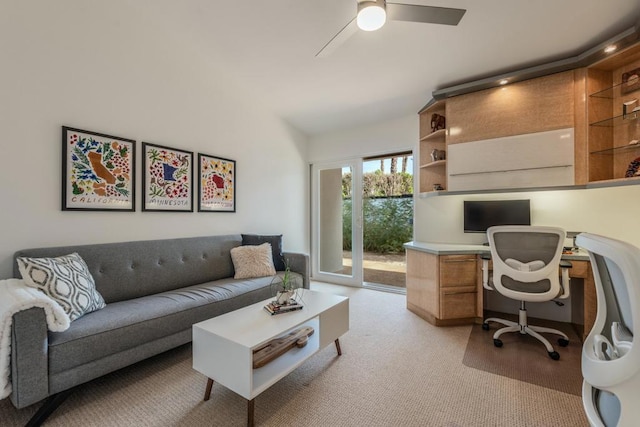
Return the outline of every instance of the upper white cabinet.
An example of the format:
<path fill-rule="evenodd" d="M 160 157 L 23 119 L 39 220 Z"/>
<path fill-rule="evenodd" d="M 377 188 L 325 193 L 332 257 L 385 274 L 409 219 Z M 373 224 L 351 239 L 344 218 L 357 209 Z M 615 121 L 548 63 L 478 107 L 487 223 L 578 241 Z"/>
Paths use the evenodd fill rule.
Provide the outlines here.
<path fill-rule="evenodd" d="M 450 144 L 448 148 L 448 191 L 523 188 L 574 185 L 574 128 L 568 128 L 544 132 L 541 132 L 455 144 Z"/>

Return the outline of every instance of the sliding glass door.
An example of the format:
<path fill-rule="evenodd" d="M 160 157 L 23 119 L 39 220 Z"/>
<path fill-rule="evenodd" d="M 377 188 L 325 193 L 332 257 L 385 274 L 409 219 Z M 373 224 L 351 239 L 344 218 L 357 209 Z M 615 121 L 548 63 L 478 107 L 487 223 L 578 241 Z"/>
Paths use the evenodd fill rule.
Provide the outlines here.
<path fill-rule="evenodd" d="M 312 166 L 312 237 L 313 245 L 312 276 L 317 280 L 354 286 L 362 286 L 362 237 L 361 198 L 352 196 L 362 194 L 362 161 L 358 159 L 336 163 L 318 164 Z"/>
<path fill-rule="evenodd" d="M 365 287 L 383 288 L 388 291 L 403 293 L 406 286 L 406 262 L 403 244 L 413 239 L 413 157 L 411 152 L 400 152 L 363 159 L 362 191 L 363 277 Z"/>

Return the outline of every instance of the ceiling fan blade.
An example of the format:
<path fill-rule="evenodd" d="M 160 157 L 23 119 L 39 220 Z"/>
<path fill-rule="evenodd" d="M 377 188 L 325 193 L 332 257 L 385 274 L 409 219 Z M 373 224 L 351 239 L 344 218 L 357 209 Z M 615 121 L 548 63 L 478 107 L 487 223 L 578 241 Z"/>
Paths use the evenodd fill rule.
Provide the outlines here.
<path fill-rule="evenodd" d="M 330 55 L 334 51 L 348 39 L 356 33 L 358 29 L 355 16 L 351 21 L 344 26 L 337 34 L 316 53 L 315 57 L 325 57 Z"/>
<path fill-rule="evenodd" d="M 446 8 L 442 7 L 414 5 L 395 3 L 387 3 L 386 6 L 387 17 L 391 20 L 396 20 L 449 25 L 458 25 L 466 11 L 465 9 Z"/>

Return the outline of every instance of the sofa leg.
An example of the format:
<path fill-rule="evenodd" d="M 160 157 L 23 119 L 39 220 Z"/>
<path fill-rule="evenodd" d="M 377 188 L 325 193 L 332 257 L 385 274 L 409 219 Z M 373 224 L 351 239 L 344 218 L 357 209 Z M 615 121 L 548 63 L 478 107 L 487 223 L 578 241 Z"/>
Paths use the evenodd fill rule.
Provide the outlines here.
<path fill-rule="evenodd" d="M 28 427 L 37 427 L 42 425 L 45 421 L 66 399 L 72 392 L 73 388 L 58 393 L 50 396 L 32 417 L 25 426 Z"/>

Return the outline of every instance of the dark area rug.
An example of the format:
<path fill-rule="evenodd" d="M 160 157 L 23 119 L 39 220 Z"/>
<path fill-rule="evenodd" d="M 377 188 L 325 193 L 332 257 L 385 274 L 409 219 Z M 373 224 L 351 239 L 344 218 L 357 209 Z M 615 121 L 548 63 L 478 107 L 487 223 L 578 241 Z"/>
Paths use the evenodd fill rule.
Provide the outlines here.
<path fill-rule="evenodd" d="M 503 325 L 496 323 L 490 323 L 491 330 L 485 332 L 479 324 L 473 325 L 462 362 L 465 366 L 567 393 L 580 396 L 582 387 L 581 360 L 582 343 L 570 324 L 538 319 L 529 319 L 529 324 L 549 327 L 561 330 L 568 335 L 570 343 L 567 347 L 560 347 L 557 343 L 558 335 L 544 334 L 560 355 L 560 360 L 555 361 L 550 358 L 544 345 L 532 336 L 524 335 L 517 333 L 505 333 L 500 338 L 503 342 L 503 348 L 496 348 L 493 343 L 493 334 Z M 501 313 L 490 313 L 490 317 L 497 317 L 516 321 L 516 317 Z"/>

